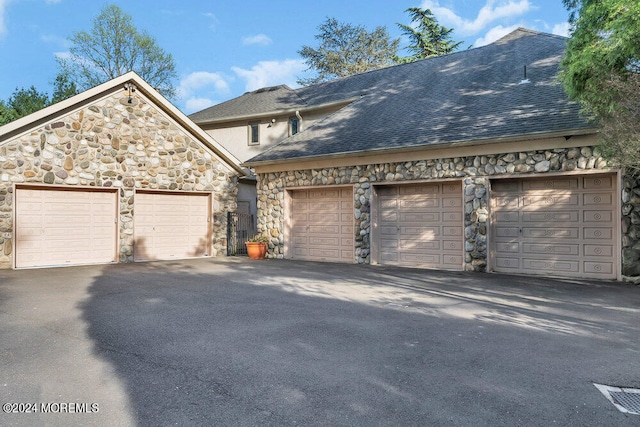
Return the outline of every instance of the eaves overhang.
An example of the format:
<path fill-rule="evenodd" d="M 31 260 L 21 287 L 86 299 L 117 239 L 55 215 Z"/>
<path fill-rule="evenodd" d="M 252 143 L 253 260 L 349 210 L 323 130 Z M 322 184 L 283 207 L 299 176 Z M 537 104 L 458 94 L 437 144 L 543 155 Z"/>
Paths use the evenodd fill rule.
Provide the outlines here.
<path fill-rule="evenodd" d="M 315 111 L 333 107 L 342 107 L 348 105 L 362 97 L 358 96 L 341 100 L 324 103 L 285 109 L 273 110 L 263 112 L 254 114 L 247 114 L 231 116 L 227 116 L 209 120 L 193 121 L 197 124 L 202 127 L 224 123 L 257 120 L 271 118 L 274 116 L 291 115 L 298 112 L 302 115 L 306 112 Z"/>
<path fill-rule="evenodd" d="M 463 140 L 408 146 L 335 153 L 259 161 L 245 161 L 242 166 L 253 168 L 259 173 L 260 169 L 267 168 L 271 170 L 290 169 L 290 164 L 329 162 L 339 160 L 343 163 L 348 163 L 352 161 L 356 164 L 362 164 L 367 163 L 356 160 L 375 156 L 384 158 L 386 156 L 405 154 L 409 155 L 420 152 L 441 152 L 448 149 L 472 149 L 476 147 L 487 147 L 495 145 L 502 146 L 513 143 L 536 140 L 554 140 L 558 138 L 564 138 L 567 146 L 573 146 L 574 142 L 569 142 L 572 137 L 594 135 L 598 133 L 598 127 L 593 127 L 549 132 L 541 132 L 471 140 Z M 579 146 L 581 142 L 576 142 Z"/>

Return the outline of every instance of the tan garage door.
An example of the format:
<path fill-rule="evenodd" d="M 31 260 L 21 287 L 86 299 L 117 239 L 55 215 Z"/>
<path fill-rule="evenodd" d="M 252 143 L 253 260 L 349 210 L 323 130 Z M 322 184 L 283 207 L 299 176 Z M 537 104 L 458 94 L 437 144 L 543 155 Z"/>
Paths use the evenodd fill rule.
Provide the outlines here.
<path fill-rule="evenodd" d="M 491 221 L 491 234 L 494 271 L 575 277 L 600 278 L 616 278 L 616 264 L 617 242 L 615 182 L 615 175 L 497 180 L 492 182 Z"/>
<path fill-rule="evenodd" d="M 135 261 L 180 259 L 209 256 L 211 244 L 210 221 L 210 194 L 164 193 L 157 193 L 135 192 L 134 231 L 135 240 L 134 257 Z"/>
<path fill-rule="evenodd" d="M 385 186 L 377 188 L 378 204 L 378 255 L 377 259 L 380 264 L 453 270 L 461 270 L 463 266 L 463 207 L 461 182 L 429 183 L 415 185 Z"/>
<path fill-rule="evenodd" d="M 329 189 L 299 190 L 291 192 L 291 222 L 290 253 L 292 258 L 298 259 L 322 261 L 345 262 L 350 263 L 354 262 L 354 215 L 353 188 L 333 188 Z"/>
<path fill-rule="evenodd" d="M 18 188 L 16 192 L 15 257 L 16 268 L 73 265 L 115 262 L 117 253 L 116 245 L 117 235 L 117 192 L 88 191 L 36 188 Z"/>

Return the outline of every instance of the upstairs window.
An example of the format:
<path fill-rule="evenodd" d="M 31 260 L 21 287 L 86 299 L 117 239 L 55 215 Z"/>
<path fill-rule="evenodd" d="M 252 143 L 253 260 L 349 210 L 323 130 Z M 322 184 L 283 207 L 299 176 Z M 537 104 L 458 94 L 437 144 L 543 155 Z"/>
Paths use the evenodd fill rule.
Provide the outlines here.
<path fill-rule="evenodd" d="M 289 135 L 291 136 L 297 134 L 299 131 L 299 119 L 295 116 L 289 118 Z"/>
<path fill-rule="evenodd" d="M 248 144 L 251 145 L 259 145 L 259 123 L 249 123 L 248 128 Z"/>

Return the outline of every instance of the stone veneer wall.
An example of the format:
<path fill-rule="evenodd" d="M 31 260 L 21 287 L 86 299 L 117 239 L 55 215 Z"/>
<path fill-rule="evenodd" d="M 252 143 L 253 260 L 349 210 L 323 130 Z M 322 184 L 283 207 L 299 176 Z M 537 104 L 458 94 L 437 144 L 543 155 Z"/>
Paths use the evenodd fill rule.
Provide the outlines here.
<path fill-rule="evenodd" d="M 214 211 L 213 254 L 223 253 L 226 246 L 226 210 L 236 210 L 237 174 L 229 167 L 153 105 L 140 96 L 134 96 L 130 104 L 124 91 L 109 97 L 0 145 L 0 268 L 10 267 L 12 249 L 14 184 L 45 184 L 56 186 L 119 188 L 120 202 L 120 227 L 119 260 L 125 262 L 133 261 L 133 225 L 134 189 L 143 189 L 212 192 L 218 209 Z"/>
<path fill-rule="evenodd" d="M 632 177 L 628 176 L 623 179 L 622 206 L 622 245 L 623 271 L 626 276 L 640 276 L 640 177 Z"/>
<path fill-rule="evenodd" d="M 370 263 L 370 241 L 371 185 L 456 178 L 463 180 L 465 236 L 465 271 L 486 271 L 487 261 L 487 232 L 489 185 L 488 178 L 494 176 L 542 174 L 552 172 L 591 170 L 597 169 L 606 172 L 607 164 L 595 147 L 574 148 L 440 159 L 331 168 L 315 170 L 298 170 L 258 175 L 258 231 L 271 237 L 269 257 L 284 258 L 284 190 L 299 187 L 338 185 L 355 185 L 354 215 L 355 223 L 355 261 L 359 263 Z M 627 250 L 624 260 L 623 274 L 628 275 L 640 274 L 633 266 L 635 257 L 640 258 L 640 182 L 636 181 L 632 190 L 630 184 L 627 193 L 625 220 L 634 226 L 623 227 L 623 240 Z"/>

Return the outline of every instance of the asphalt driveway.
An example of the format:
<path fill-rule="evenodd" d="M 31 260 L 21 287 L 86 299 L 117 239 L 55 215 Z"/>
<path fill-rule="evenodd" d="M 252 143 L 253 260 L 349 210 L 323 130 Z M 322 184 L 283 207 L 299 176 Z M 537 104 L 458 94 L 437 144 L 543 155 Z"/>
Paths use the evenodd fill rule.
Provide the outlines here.
<path fill-rule="evenodd" d="M 640 388 L 640 287 L 610 282 L 581 282 L 488 274 L 458 273 L 318 263 L 229 258 L 224 259 L 0 272 L 0 403 L 14 403 L 15 412 L 30 409 L 15 403 L 35 404 L 36 413 L 1 413 L 0 425 L 397 425 L 640 425 L 640 416 L 622 414 L 594 387 L 593 383 Z"/>

